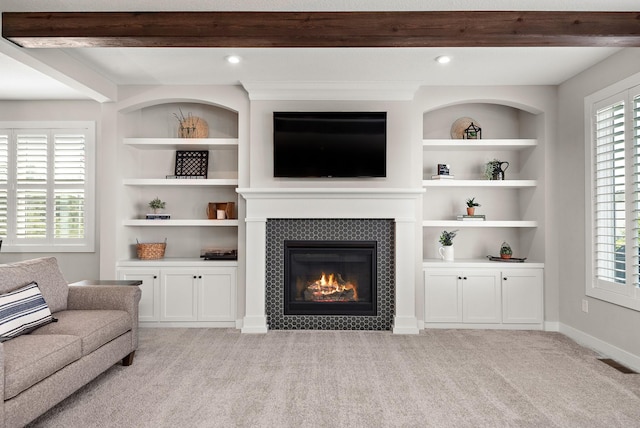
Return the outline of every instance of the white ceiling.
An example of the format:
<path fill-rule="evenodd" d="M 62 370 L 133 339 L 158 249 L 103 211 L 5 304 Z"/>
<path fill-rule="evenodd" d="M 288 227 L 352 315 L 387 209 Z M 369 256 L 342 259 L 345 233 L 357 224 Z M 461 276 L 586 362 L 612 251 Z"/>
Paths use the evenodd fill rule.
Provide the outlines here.
<path fill-rule="evenodd" d="M 5 40 L 0 40 L 0 100 L 35 99 L 100 99 L 91 88 L 92 82 L 101 81 L 101 85 L 220 84 L 237 84 L 244 81 L 302 81 L 391 82 L 411 81 L 426 85 L 556 85 L 599 62 L 616 52 L 617 48 L 370 48 L 275 49 L 183 48 L 101 48 L 67 49 L 56 52 L 20 49 Z M 62 0 L 53 3 L 47 0 L 2 0 L 0 11 L 93 11 L 164 10 L 303 10 L 310 11 L 333 10 L 608 10 L 630 11 L 638 10 L 638 0 L 519 0 L 433 0 L 429 1 L 407 0 L 274 0 L 267 2 L 260 0 L 181 0 L 112 1 Z M 233 66 L 223 59 L 229 54 L 239 54 L 244 61 Z M 443 66 L 436 63 L 433 58 L 443 54 L 451 55 L 452 62 Z"/>

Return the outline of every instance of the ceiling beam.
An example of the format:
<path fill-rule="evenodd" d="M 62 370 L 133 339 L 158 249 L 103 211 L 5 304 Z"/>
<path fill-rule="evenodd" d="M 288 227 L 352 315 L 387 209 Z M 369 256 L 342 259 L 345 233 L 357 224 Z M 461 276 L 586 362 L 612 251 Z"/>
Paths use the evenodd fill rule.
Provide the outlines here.
<path fill-rule="evenodd" d="M 2 14 L 2 36 L 20 46 L 30 48 L 97 47 L 372 47 L 460 47 L 599 46 L 640 47 L 640 12 L 474 11 L 459 11 L 449 12 L 435 11 L 431 12 L 55 12 L 6 12 Z"/>

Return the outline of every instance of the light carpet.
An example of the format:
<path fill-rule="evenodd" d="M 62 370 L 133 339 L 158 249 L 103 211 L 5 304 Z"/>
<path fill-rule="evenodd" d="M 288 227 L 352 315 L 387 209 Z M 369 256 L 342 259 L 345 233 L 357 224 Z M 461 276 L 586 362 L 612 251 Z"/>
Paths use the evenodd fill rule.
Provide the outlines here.
<path fill-rule="evenodd" d="M 392 335 L 388 332 L 336 331 L 272 331 L 264 335 L 248 335 L 232 329 L 140 329 L 140 345 L 131 367 L 115 366 L 32 423 L 32 427 L 459 427 L 640 427 L 640 375 L 622 373 L 597 360 L 598 355 L 558 333 L 525 331 L 459 330 L 426 330 L 415 336 Z"/>

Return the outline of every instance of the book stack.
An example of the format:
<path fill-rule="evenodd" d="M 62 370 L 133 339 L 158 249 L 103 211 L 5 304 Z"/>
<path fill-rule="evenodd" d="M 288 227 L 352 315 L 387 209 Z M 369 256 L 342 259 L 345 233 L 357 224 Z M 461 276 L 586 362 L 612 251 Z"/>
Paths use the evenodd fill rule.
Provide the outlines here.
<path fill-rule="evenodd" d="M 447 175 L 441 174 L 439 175 L 432 175 L 432 177 L 430 177 L 434 180 L 445 179 L 454 179 L 454 175 Z"/>
<path fill-rule="evenodd" d="M 205 179 L 208 177 L 204 175 L 191 175 L 187 176 L 183 175 L 184 176 L 176 175 L 166 175 L 166 179 Z"/>
<path fill-rule="evenodd" d="M 458 215 L 456 220 L 463 221 L 484 221 L 486 220 L 485 215 Z"/>
<path fill-rule="evenodd" d="M 144 217 L 148 220 L 169 220 L 170 218 L 170 214 L 167 214 L 163 213 L 161 214 L 146 214 L 146 217 Z"/>

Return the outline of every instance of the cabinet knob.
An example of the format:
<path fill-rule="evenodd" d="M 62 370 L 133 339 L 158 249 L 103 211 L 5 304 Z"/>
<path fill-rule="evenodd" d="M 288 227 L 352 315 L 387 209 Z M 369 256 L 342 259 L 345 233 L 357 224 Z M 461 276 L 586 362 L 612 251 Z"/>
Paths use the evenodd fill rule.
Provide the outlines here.
<path fill-rule="evenodd" d="M 457 278 L 460 280 L 463 278 L 460 276 Z"/>
<path fill-rule="evenodd" d="M 465 277 L 463 277 L 464 280 L 468 280 L 467 279 L 466 275 Z"/>
<path fill-rule="evenodd" d="M 200 275 L 199 274 L 198 279 L 201 279 L 203 277 Z"/>
<path fill-rule="evenodd" d="M 157 276 L 155 275 L 152 277 L 155 279 L 157 279 Z"/>
<path fill-rule="evenodd" d="M 196 279 L 198 277 L 195 275 L 194 274 L 193 279 Z"/>
<path fill-rule="evenodd" d="M 507 277 L 504 277 L 503 280 L 506 281 L 507 279 Z"/>

